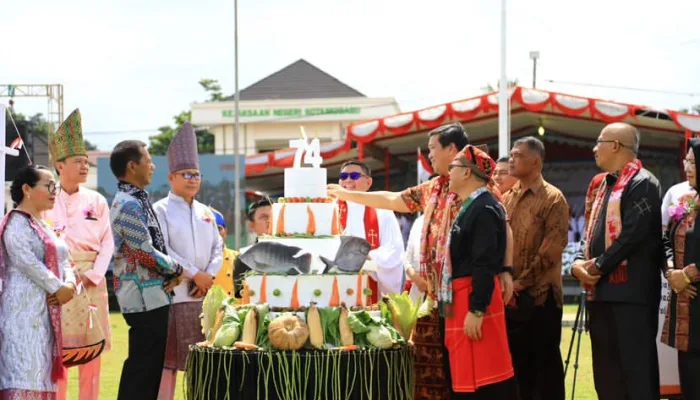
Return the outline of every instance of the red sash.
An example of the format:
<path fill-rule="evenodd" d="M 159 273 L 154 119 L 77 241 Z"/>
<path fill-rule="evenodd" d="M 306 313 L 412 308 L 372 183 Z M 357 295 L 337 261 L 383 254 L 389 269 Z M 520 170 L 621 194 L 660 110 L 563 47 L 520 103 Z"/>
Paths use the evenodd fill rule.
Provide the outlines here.
<path fill-rule="evenodd" d="M 376 209 L 371 207 L 365 206 L 365 210 L 363 219 L 365 231 L 365 238 L 370 245 L 372 250 L 379 248 L 379 227 Z M 346 201 L 339 200 L 338 203 L 339 208 L 340 224 L 343 230 L 346 229 L 348 212 Z M 373 292 L 369 297 L 368 304 L 376 304 L 378 301 L 378 296 L 379 292 L 376 280 L 369 278 L 369 289 Z"/>

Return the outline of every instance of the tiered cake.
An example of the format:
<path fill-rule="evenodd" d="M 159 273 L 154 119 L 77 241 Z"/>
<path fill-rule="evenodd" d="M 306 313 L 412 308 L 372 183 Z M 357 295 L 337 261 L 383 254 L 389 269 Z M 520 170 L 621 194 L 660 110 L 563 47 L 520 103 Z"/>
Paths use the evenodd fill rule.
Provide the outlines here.
<path fill-rule="evenodd" d="M 294 166 L 284 170 L 284 196 L 273 205 L 273 217 L 270 235 L 259 238 L 260 243 L 270 242 L 301 249 L 294 257 L 309 253 L 313 260 L 310 271 L 296 275 L 289 275 L 283 272 L 267 273 L 261 268 L 250 266 L 252 270 L 247 272 L 243 286 L 243 300 L 254 304 L 267 303 L 272 307 L 287 307 L 296 309 L 314 302 L 320 307 L 335 306 L 345 303 L 348 307 L 368 305 L 371 292 L 368 286 L 369 277 L 357 268 L 350 272 L 339 271 L 328 273 L 329 262 L 338 261 L 341 255 L 347 255 L 355 251 L 355 261 L 358 257 L 358 247 L 362 247 L 357 238 L 349 239 L 341 236 L 337 203 L 327 197 L 327 170 L 320 167 L 320 156 L 318 150 L 318 139 L 314 139 L 310 145 L 304 141 L 291 141 L 291 145 L 298 148 Z M 314 167 L 300 167 L 301 153 L 306 150 L 305 161 Z M 270 260 L 289 255 L 274 254 Z M 255 245 L 242 250 L 242 259 L 248 249 L 253 249 Z M 368 243 L 360 239 L 367 246 L 364 250 L 369 251 Z"/>

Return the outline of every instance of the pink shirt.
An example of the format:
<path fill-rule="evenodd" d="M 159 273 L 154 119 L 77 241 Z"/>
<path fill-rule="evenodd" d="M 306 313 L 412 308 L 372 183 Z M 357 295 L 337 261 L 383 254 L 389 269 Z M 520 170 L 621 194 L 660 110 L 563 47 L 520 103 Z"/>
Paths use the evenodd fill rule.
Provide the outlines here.
<path fill-rule="evenodd" d="M 100 283 L 104 277 L 114 252 L 114 242 L 110 225 L 109 208 L 105 199 L 102 195 L 95 191 L 81 187 L 78 191 L 70 195 L 63 191 L 58 195 L 53 209 L 44 213 L 44 218 L 53 225 L 55 230 L 63 231 L 61 235 L 67 243 L 71 251 L 79 252 L 84 251 L 98 253 L 93 268 L 85 273 L 86 277 L 96 285 Z"/>

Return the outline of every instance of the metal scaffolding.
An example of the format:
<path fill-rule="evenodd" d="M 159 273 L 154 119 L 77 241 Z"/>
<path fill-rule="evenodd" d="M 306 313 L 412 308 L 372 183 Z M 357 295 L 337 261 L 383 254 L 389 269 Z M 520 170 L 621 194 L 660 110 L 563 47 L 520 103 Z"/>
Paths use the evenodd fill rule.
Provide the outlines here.
<path fill-rule="evenodd" d="M 10 106 L 12 108 L 12 99 L 18 97 L 48 97 L 46 118 L 49 125 L 50 132 L 55 132 L 59 125 L 63 120 L 64 115 L 63 94 L 63 84 L 0 84 L 0 98 L 7 97 L 11 99 Z"/>

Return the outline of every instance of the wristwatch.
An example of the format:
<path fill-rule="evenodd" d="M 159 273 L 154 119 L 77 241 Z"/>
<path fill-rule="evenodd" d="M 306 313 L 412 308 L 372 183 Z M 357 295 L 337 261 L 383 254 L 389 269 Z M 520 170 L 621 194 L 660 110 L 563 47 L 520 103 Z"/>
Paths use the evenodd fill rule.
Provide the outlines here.
<path fill-rule="evenodd" d="M 483 317 L 485 313 L 482 311 L 469 311 L 472 313 L 477 317 Z"/>

